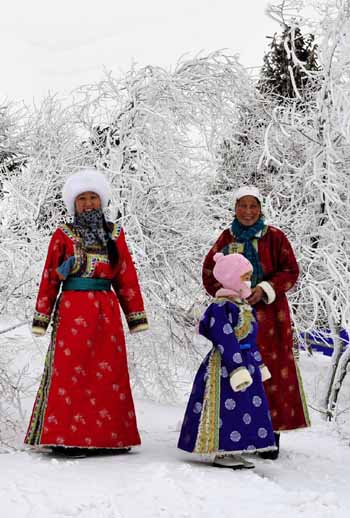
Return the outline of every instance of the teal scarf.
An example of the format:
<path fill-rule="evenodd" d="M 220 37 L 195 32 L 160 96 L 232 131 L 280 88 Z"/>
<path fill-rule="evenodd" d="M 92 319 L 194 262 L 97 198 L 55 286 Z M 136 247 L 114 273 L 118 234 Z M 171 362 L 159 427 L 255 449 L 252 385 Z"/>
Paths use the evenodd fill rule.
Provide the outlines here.
<path fill-rule="evenodd" d="M 252 282 L 252 287 L 254 287 L 263 280 L 263 273 L 257 250 L 254 246 L 252 241 L 256 236 L 256 234 L 264 229 L 265 225 L 263 218 L 261 216 L 254 225 L 248 227 L 243 225 L 235 217 L 231 225 L 231 229 L 236 241 L 244 244 L 243 254 L 251 263 L 253 267 Z"/>

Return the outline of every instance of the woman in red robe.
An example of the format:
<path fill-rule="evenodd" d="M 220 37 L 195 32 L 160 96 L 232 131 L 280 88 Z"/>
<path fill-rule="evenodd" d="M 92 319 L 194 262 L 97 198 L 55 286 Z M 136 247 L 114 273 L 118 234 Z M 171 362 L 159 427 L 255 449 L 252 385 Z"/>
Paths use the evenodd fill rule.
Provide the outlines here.
<path fill-rule="evenodd" d="M 279 446 L 279 432 L 306 427 L 310 425 L 300 376 L 294 360 L 291 319 L 286 292 L 294 286 L 299 274 L 299 270 L 292 247 L 284 233 L 275 227 L 265 224 L 261 212 L 262 197 L 258 190 L 251 186 L 244 186 L 237 190 L 235 196 L 235 217 L 230 227 L 223 231 L 205 258 L 203 266 L 203 283 L 208 293 L 213 296 L 221 286 L 213 277 L 214 259 L 215 253 L 220 252 L 225 254 L 236 253 L 243 253 L 254 266 L 252 282 L 252 293 L 247 302 L 255 306 L 258 323 L 257 343 L 265 364 L 271 372 L 271 379 L 265 385 L 276 442 Z M 278 451 L 262 453 L 261 456 L 274 459 L 278 456 Z"/>
<path fill-rule="evenodd" d="M 110 199 L 110 186 L 103 174 L 93 169 L 83 169 L 69 177 L 63 189 L 63 198 L 69 211 L 74 217 L 73 223 L 63 225 L 56 229 L 51 239 L 39 289 L 33 324 L 33 333 L 40 336 L 45 333 L 51 318 L 53 322 L 52 336 L 46 359 L 45 366 L 25 440 L 26 444 L 37 446 L 52 446 L 69 454 L 78 449 L 126 449 L 140 444 L 133 401 L 130 386 L 125 343 L 120 311 L 121 305 L 131 333 L 147 329 L 148 325 L 136 271 L 126 243 L 124 232 L 120 225 L 106 222 L 103 211 Z"/>

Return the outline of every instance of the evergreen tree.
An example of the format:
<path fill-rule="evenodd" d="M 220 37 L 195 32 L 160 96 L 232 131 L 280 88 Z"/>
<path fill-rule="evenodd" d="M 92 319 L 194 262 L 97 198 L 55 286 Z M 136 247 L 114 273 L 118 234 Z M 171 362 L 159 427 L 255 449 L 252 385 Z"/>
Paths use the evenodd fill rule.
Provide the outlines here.
<path fill-rule="evenodd" d="M 276 102 L 282 102 L 285 98 L 289 99 L 298 97 L 298 92 L 301 97 L 305 97 L 311 77 L 309 72 L 316 72 L 320 70 L 317 59 L 317 46 L 314 40 L 314 34 L 309 34 L 305 38 L 298 27 L 285 26 L 281 35 L 274 35 L 270 44 L 270 49 L 265 55 L 263 59 L 264 63 L 262 67 L 258 84 L 258 90 L 263 94 L 271 94 L 276 97 Z"/>
<path fill-rule="evenodd" d="M 251 97 L 249 106 L 242 106 L 237 116 L 237 122 L 233 125 L 231 135 L 227 134 L 218 149 L 217 154 L 217 173 L 210 192 L 211 195 L 224 195 L 227 200 L 232 200 L 232 195 L 233 191 L 243 184 L 254 184 L 264 190 L 265 184 L 265 171 L 258 170 L 257 165 L 263 149 L 264 135 L 267 123 L 268 123 L 265 111 L 265 103 L 257 98 Z"/>
<path fill-rule="evenodd" d="M 242 106 L 232 127 L 232 133 L 227 135 L 218 149 L 217 158 L 218 164 L 216 178 L 212 188 L 212 194 L 225 193 L 232 193 L 239 185 L 251 183 L 257 185 L 263 192 L 269 189 L 269 178 L 276 173 L 276 166 L 272 163 L 266 164 L 264 168 L 258 167 L 259 160 L 264 147 L 265 132 L 270 120 L 270 115 L 275 107 L 291 99 L 295 102 L 296 98 L 300 98 L 306 101 L 311 94 L 318 89 L 313 88 L 316 74 L 320 69 L 317 60 L 317 47 L 312 34 L 304 37 L 299 27 L 286 25 L 281 35 L 275 34 L 272 38 L 269 51 L 264 55 L 264 61 L 257 86 L 258 95 L 250 98 L 249 106 Z"/>

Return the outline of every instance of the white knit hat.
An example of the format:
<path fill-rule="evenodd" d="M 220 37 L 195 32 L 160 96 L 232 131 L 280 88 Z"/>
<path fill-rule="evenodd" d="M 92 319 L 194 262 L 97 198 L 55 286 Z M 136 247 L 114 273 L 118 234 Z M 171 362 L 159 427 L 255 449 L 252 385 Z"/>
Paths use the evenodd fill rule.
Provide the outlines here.
<path fill-rule="evenodd" d="M 67 178 L 62 190 L 62 197 L 69 213 L 69 214 L 74 215 L 75 211 L 75 200 L 78 195 L 84 192 L 93 192 L 99 195 L 102 209 L 106 208 L 111 198 L 111 187 L 107 179 L 103 174 L 103 173 L 93 168 L 87 167 L 79 170 Z"/>
<path fill-rule="evenodd" d="M 258 189 L 254 186 L 250 185 L 246 185 L 241 187 L 234 192 L 234 197 L 233 201 L 234 201 L 233 205 L 235 206 L 238 200 L 245 196 L 251 196 L 256 197 L 262 206 L 263 202 L 263 198 L 261 194 Z"/>

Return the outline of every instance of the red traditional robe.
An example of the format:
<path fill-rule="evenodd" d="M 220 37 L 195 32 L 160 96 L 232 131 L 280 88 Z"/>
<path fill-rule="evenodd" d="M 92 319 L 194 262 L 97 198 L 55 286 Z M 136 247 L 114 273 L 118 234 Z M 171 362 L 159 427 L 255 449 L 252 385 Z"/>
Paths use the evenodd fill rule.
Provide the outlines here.
<path fill-rule="evenodd" d="M 125 315 L 131 332 L 143 330 L 148 327 L 136 271 L 126 243 L 124 233 L 119 225 L 114 225 L 112 235 L 119 254 L 118 265 L 112 270 L 105 250 L 89 249 L 78 266 L 79 273 L 74 276 L 108 279 L 112 280 L 113 291 L 64 291 L 59 295 L 61 281 L 56 270 L 69 256 L 81 254 L 82 242 L 72 226 L 64 225 L 55 231 L 50 242 L 37 299 L 33 327 L 36 332 L 45 332 L 53 312 L 53 332 L 46 359 L 44 371 L 34 406 L 25 442 L 32 445 L 55 445 L 91 448 L 123 448 L 140 444 L 129 378 L 125 342 L 121 318 L 119 302 Z"/>
<path fill-rule="evenodd" d="M 293 352 L 293 341 L 290 312 L 286 295 L 287 291 L 292 288 L 298 278 L 299 270 L 292 248 L 287 238 L 282 231 L 272 226 L 267 226 L 259 239 L 254 239 L 253 244 L 258 247 L 258 253 L 263 272 L 263 279 L 265 286 L 276 295 L 275 300 L 269 304 L 262 301 L 255 305 L 258 323 L 258 330 L 257 343 L 265 364 L 270 370 L 272 377 L 264 385 L 268 400 L 274 431 L 290 430 L 309 426 L 309 419 L 300 377 L 295 362 Z M 215 264 L 213 257 L 216 252 L 231 253 L 243 253 L 243 244 L 236 242 L 230 229 L 226 229 L 221 234 L 205 258 L 203 266 L 203 283 L 208 293 L 214 297 L 217 290 L 222 287 L 213 276 L 213 268 Z"/>

